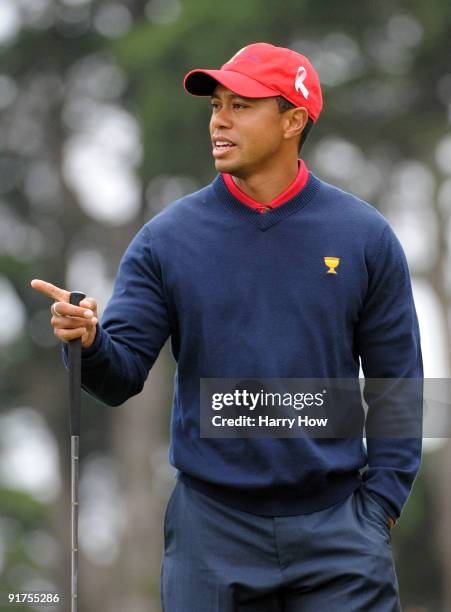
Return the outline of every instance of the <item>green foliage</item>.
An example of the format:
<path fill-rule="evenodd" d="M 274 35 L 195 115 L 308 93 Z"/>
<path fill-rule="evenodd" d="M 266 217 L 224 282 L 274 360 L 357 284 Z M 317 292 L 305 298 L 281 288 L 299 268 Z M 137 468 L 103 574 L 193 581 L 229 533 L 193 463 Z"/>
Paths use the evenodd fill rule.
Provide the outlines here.
<path fill-rule="evenodd" d="M 9 517 L 20 523 L 23 529 L 28 529 L 35 528 L 43 525 L 48 515 L 49 506 L 38 501 L 30 495 L 22 491 L 4 487 L 0 487 L 0 516 Z"/>
<path fill-rule="evenodd" d="M 437 509 L 433 505 L 434 492 L 427 480 L 431 470 L 431 456 L 425 454 L 420 472 L 417 477 L 412 492 L 399 523 L 393 529 L 393 546 L 401 597 L 405 607 L 409 605 L 423 605 L 427 609 L 437 609 L 439 605 L 439 594 L 443 586 L 439 560 L 436 554 L 436 543 L 433 537 L 436 513 Z"/>

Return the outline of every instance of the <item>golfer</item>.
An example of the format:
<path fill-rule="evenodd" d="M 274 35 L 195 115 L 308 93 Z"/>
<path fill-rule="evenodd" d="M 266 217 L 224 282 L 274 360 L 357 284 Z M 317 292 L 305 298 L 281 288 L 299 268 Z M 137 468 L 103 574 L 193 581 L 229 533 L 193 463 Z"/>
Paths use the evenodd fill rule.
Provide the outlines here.
<path fill-rule="evenodd" d="M 242 48 L 218 70 L 196 69 L 186 75 L 183 86 L 189 94 L 211 98 L 210 136 L 217 175 L 211 184 L 172 203 L 142 227 L 128 247 L 120 263 L 112 296 L 99 323 L 95 298 L 86 298 L 79 307 L 68 304 L 69 292 L 35 279 L 31 285 L 57 301 L 51 305 L 53 333 L 64 342 L 82 337 L 82 386 L 88 393 L 114 407 L 141 391 L 151 368 L 168 336 L 177 365 L 171 428 L 170 460 L 178 476 L 165 513 L 165 545 L 161 582 L 164 612 L 295 612 L 327 609 L 339 612 L 393 612 L 401 609 L 391 546 L 391 527 L 401 515 L 421 462 L 421 438 L 398 439 L 346 437 L 336 439 L 305 437 L 204 438 L 200 436 L 200 379 L 232 379 L 299 378 L 358 379 L 360 364 L 366 378 L 423 378 L 419 331 L 405 255 L 386 219 L 373 206 L 324 181 L 309 171 L 299 153 L 323 106 L 319 77 L 307 57 L 289 49 L 258 42 Z"/>

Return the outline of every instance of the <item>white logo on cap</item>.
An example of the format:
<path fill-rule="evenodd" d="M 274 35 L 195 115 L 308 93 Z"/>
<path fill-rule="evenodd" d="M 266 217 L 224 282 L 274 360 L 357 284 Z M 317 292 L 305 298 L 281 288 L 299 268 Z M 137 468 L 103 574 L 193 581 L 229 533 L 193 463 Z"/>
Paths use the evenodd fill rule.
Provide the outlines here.
<path fill-rule="evenodd" d="M 307 71 L 304 66 L 300 66 L 298 69 L 295 81 L 295 88 L 297 92 L 301 92 L 305 99 L 308 99 L 309 91 L 304 84 L 307 77 Z"/>

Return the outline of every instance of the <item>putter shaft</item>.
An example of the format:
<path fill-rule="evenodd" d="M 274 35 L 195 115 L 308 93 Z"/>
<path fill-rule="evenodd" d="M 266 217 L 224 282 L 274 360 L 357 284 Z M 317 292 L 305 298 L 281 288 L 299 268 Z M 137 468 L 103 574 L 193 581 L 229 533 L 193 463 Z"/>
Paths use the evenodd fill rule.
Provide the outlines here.
<path fill-rule="evenodd" d="M 72 435 L 71 438 L 71 612 L 76 612 L 78 603 L 78 471 L 79 449 L 79 436 Z"/>

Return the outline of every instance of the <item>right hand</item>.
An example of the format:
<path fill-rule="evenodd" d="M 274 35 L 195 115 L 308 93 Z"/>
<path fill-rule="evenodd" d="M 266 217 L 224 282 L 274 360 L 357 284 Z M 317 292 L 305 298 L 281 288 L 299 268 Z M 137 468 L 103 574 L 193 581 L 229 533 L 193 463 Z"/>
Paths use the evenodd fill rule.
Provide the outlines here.
<path fill-rule="evenodd" d="M 94 342 L 98 320 L 97 311 L 97 300 L 91 297 L 84 298 L 78 306 L 70 304 L 70 292 L 42 280 L 35 279 L 31 281 L 31 286 L 38 291 L 55 300 L 50 309 L 52 317 L 50 322 L 56 337 L 65 342 L 81 337 L 81 343 L 83 348 L 89 348 Z"/>

